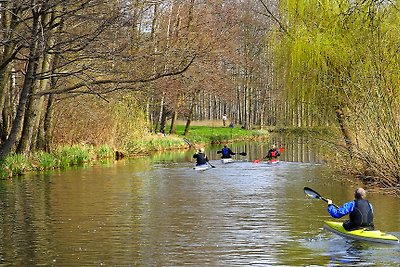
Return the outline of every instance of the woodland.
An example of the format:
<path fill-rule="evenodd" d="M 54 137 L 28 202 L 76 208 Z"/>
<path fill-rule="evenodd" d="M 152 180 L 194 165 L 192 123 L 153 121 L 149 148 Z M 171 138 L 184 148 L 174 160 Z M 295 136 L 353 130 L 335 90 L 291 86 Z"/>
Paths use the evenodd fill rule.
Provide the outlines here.
<path fill-rule="evenodd" d="M 324 140 L 336 151 L 338 161 L 363 179 L 387 188 L 400 188 L 400 119 L 399 100 L 400 82 L 399 75 L 400 13 L 398 1 L 382 0 L 327 1 L 315 0 L 61 0 L 1 0 L 0 5 L 0 159 L 12 153 L 28 154 L 38 150 L 49 151 L 63 144 L 107 144 L 113 147 L 122 147 L 132 139 L 139 139 L 152 133 L 165 133 L 168 125 L 170 135 L 175 133 L 177 119 L 186 121 L 185 134 L 193 121 L 221 119 L 224 113 L 236 124 L 246 129 L 273 127 L 330 128 L 330 134 Z"/>

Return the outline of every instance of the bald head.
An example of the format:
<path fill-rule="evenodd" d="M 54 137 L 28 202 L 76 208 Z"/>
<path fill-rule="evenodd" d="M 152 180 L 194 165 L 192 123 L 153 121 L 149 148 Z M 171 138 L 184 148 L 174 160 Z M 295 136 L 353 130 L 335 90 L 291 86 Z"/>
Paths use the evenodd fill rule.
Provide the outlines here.
<path fill-rule="evenodd" d="M 366 196 L 366 191 L 362 188 L 357 188 L 355 191 L 355 198 L 358 199 L 364 199 Z"/>

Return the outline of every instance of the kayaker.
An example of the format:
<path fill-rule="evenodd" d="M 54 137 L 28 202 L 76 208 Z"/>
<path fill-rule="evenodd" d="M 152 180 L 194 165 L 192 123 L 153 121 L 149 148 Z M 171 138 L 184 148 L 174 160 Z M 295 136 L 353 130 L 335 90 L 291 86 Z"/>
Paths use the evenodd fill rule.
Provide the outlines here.
<path fill-rule="evenodd" d="M 348 214 L 350 219 L 343 222 L 343 227 L 348 231 L 362 228 L 366 228 L 370 230 L 374 230 L 373 215 L 373 209 L 372 205 L 366 198 L 366 191 L 362 188 L 356 188 L 354 196 L 355 196 L 355 200 L 346 203 L 337 209 L 333 204 L 331 199 L 327 199 L 328 207 L 328 211 L 330 215 L 334 218 L 340 218 Z"/>
<path fill-rule="evenodd" d="M 205 156 L 205 152 L 204 148 L 201 147 L 193 156 L 196 160 L 196 166 L 198 166 L 202 165 L 207 164 L 208 160 L 209 161 L 206 155 Z"/>
<path fill-rule="evenodd" d="M 221 158 L 223 159 L 226 158 L 231 158 L 231 155 L 235 155 L 237 153 L 232 152 L 232 150 L 225 144 L 223 148 L 221 149 L 223 150 L 217 151 L 217 154 L 222 154 Z"/>
<path fill-rule="evenodd" d="M 268 152 L 266 157 L 264 158 L 267 158 L 269 160 L 277 160 L 280 155 L 280 152 L 276 149 L 276 145 L 273 145 L 271 149 Z"/>

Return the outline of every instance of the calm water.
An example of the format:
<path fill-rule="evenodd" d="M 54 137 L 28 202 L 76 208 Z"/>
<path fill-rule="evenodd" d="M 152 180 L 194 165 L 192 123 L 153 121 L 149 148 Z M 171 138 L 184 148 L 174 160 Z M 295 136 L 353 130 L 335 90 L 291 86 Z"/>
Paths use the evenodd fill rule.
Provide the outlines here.
<path fill-rule="evenodd" d="M 329 219 L 324 202 L 307 198 L 304 194 L 303 187 L 308 186 L 339 204 L 352 198 L 354 187 L 339 181 L 337 176 L 323 164 L 316 149 L 298 143 L 286 144 L 282 163 L 274 165 L 262 163 L 256 164 L 251 161 L 266 154 L 266 148 L 255 144 L 245 144 L 233 148 L 238 152 L 246 151 L 248 156 L 235 163 L 222 165 L 218 159 L 214 147 L 207 150 L 216 168 L 205 171 L 193 171 L 192 151 L 181 151 L 133 160 L 126 160 L 106 166 L 85 168 L 32 176 L 0 182 L 0 266 L 400 266 L 400 246 L 381 245 L 350 241 L 334 235 L 322 229 L 324 219 Z M 400 199 L 377 193 L 368 195 L 375 208 L 375 223 L 377 228 L 400 236 Z"/>

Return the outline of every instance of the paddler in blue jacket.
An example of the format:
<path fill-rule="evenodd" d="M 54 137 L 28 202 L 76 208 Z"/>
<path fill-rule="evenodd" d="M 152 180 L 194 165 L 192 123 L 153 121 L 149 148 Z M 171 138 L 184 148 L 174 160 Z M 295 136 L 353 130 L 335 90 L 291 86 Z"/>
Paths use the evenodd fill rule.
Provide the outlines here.
<path fill-rule="evenodd" d="M 333 204 L 331 199 L 327 199 L 328 207 L 328 211 L 330 215 L 334 218 L 340 218 L 348 214 L 350 219 L 343 222 L 343 227 L 348 231 L 357 229 L 364 228 L 371 230 L 375 229 L 374 228 L 373 217 L 373 209 L 372 204 L 366 199 L 366 191 L 362 188 L 358 188 L 355 192 L 355 200 L 346 203 L 337 209 Z"/>
<path fill-rule="evenodd" d="M 237 153 L 231 152 L 233 151 L 229 148 L 228 148 L 226 144 L 225 144 L 223 148 L 221 149 L 223 150 L 217 151 L 217 154 L 221 154 L 222 153 L 221 159 L 222 157 L 222 159 L 227 158 L 231 158 L 231 155 L 235 155 Z"/>
<path fill-rule="evenodd" d="M 196 158 L 196 166 L 198 166 L 202 165 L 207 164 L 208 160 L 209 161 L 207 157 L 204 152 L 204 148 L 200 148 L 197 153 L 196 152 L 193 156 L 193 158 Z"/>

